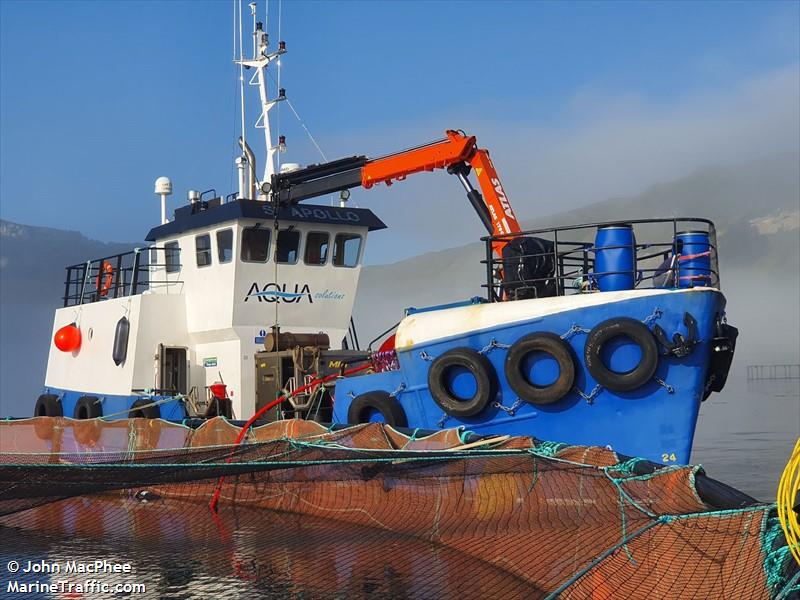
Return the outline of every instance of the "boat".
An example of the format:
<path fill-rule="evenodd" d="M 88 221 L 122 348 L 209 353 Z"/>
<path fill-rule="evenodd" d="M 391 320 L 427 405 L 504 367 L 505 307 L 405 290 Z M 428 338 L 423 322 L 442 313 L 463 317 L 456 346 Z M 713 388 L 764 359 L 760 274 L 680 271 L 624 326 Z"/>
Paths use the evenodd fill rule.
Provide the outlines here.
<path fill-rule="evenodd" d="M 63 304 L 55 313 L 44 388 L 28 414 L 79 419 L 159 418 L 174 421 L 217 416 L 262 423 L 293 417 L 346 425 L 377 421 L 413 431 L 457 428 L 483 435 L 505 434 L 604 447 L 667 465 L 688 463 L 700 405 L 711 393 L 722 391 L 735 348 L 737 329 L 727 323 L 718 267 L 716 234 L 712 221 L 695 218 L 622 219 L 544 229 L 522 230 L 487 150 L 461 130 L 447 130 L 443 139 L 379 158 L 361 155 L 305 166 L 280 162 L 287 139 L 272 135 L 270 112 L 287 99 L 285 89 L 270 90 L 266 71 L 288 50 L 282 40 L 274 50 L 253 8 L 253 53 L 236 60 L 241 73 L 250 72 L 262 108 L 256 124 L 264 133 L 264 171 L 259 179 L 256 157 L 243 133 L 237 158 L 238 190 L 228 195 L 190 190 L 186 202 L 169 217 L 166 202 L 174 190 L 167 176 L 154 182 L 161 209 L 161 221 L 146 234 L 147 246 L 67 266 Z M 431 170 L 454 175 L 486 229 L 484 260 L 474 268 L 486 294 L 456 303 L 410 308 L 380 337 L 362 348 L 352 314 L 368 237 L 387 227 L 373 211 L 348 205 L 351 190 L 397 183 L 415 174 Z"/>

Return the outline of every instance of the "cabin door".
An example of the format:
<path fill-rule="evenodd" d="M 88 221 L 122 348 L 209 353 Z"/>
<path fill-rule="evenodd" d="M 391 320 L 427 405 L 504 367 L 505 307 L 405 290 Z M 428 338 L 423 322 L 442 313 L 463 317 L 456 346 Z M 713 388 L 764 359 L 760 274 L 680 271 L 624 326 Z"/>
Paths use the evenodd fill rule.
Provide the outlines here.
<path fill-rule="evenodd" d="M 160 379 L 159 386 L 162 393 L 181 394 L 187 394 L 188 383 L 187 378 L 187 352 L 186 348 L 180 347 L 168 347 L 163 345 L 159 345 L 159 367 Z"/>
<path fill-rule="evenodd" d="M 294 373 L 294 367 L 290 351 L 277 353 L 260 352 L 255 354 L 256 380 L 256 410 L 260 409 L 277 398 L 282 392 L 288 380 Z M 270 422 L 279 420 L 281 416 L 281 406 L 279 405 L 268 411 L 262 418 Z"/>

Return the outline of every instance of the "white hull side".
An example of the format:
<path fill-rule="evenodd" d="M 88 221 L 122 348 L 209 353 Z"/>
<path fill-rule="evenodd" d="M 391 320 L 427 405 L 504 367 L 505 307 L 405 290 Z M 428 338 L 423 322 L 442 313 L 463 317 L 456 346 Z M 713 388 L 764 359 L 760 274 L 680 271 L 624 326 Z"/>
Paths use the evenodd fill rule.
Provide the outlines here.
<path fill-rule="evenodd" d="M 143 294 L 124 298 L 106 300 L 78 307 L 60 308 L 55 313 L 53 334 L 64 325 L 77 321 L 82 333 L 82 343 L 78 352 L 66 353 L 57 349 L 51 339 L 45 383 L 47 387 L 111 395 L 130 395 L 133 389 L 156 388 L 155 375 L 156 356 L 159 343 L 174 346 L 188 346 L 184 295 Z M 112 354 L 116 325 L 122 316 L 127 316 L 131 324 L 126 362 L 118 366 L 112 361 Z"/>
<path fill-rule="evenodd" d="M 403 319 L 397 329 L 395 346 L 397 350 L 408 350 L 416 346 L 474 331 L 480 331 L 514 323 L 534 320 L 561 312 L 638 298 L 671 294 L 700 293 L 711 291 L 720 291 L 715 288 L 699 287 L 688 289 L 649 289 L 583 294 L 497 303 L 477 304 L 447 309 L 416 313 Z"/>

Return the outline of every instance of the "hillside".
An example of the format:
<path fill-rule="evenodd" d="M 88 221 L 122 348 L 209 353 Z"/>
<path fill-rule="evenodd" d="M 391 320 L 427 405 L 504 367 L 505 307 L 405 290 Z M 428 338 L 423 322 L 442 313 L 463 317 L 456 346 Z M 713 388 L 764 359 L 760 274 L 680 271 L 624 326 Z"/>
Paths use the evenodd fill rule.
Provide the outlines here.
<path fill-rule="evenodd" d="M 0 221 L 0 381 L 4 382 L 0 397 L 0 415 L 7 414 L 3 409 L 18 397 L 36 398 L 43 384 L 54 309 L 61 305 L 64 292 L 65 266 L 78 263 L 87 259 L 111 255 L 131 249 L 135 244 L 108 244 L 89 239 L 76 232 L 14 224 L 6 221 Z"/>

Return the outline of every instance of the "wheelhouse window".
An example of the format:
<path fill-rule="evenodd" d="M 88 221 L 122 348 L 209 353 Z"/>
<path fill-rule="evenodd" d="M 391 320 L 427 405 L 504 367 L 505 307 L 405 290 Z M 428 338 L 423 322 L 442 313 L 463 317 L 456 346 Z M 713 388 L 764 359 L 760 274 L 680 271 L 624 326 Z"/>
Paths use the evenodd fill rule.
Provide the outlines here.
<path fill-rule="evenodd" d="M 241 260 L 245 262 L 255 262 L 262 263 L 266 262 L 269 254 L 270 234 L 270 229 L 258 227 L 250 227 L 244 229 L 242 233 L 241 252 Z"/>
<path fill-rule="evenodd" d="M 179 244 L 176 240 L 172 242 L 168 242 L 164 244 L 165 266 L 165 271 L 168 273 L 180 272 L 180 249 Z"/>
<path fill-rule="evenodd" d="M 300 242 L 300 232 L 293 229 L 287 229 L 278 231 L 276 258 L 276 262 L 287 264 L 295 264 L 298 259 L 298 254 Z"/>
<path fill-rule="evenodd" d="M 233 233 L 232 229 L 227 229 L 216 232 L 216 238 L 219 263 L 227 263 L 232 260 L 233 248 Z"/>
<path fill-rule="evenodd" d="M 209 234 L 204 234 L 202 235 L 196 236 L 195 240 L 196 252 L 196 259 L 197 267 L 203 267 L 211 265 L 212 261 L 211 243 Z"/>
<path fill-rule="evenodd" d="M 361 236 L 354 234 L 338 234 L 335 239 L 333 255 L 333 264 L 336 266 L 351 267 L 355 267 L 358 263 L 362 240 Z"/>
<path fill-rule="evenodd" d="M 305 263 L 309 265 L 324 265 L 327 261 L 329 249 L 330 238 L 328 233 L 320 232 L 310 232 L 306 237 L 304 256 Z"/>

